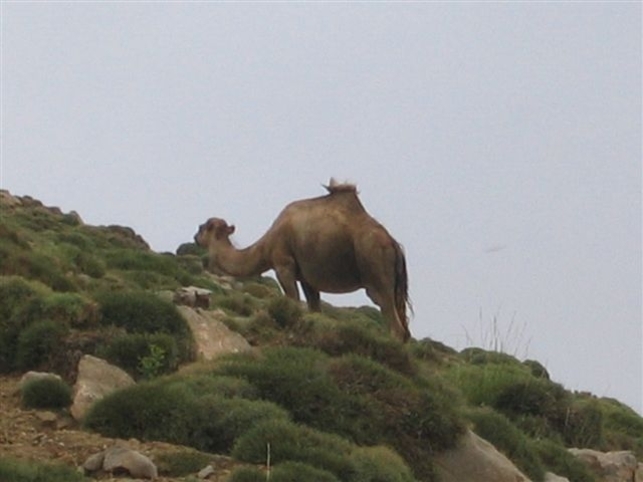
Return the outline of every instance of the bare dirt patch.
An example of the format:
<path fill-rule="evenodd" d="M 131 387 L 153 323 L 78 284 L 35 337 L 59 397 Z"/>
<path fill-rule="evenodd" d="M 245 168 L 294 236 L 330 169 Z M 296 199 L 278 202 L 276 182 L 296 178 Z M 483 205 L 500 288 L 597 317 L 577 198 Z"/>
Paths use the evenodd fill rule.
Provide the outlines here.
<path fill-rule="evenodd" d="M 108 438 L 83 430 L 66 413 L 22 409 L 19 390 L 19 378 L 15 377 L 0 376 L 0 457 L 7 457 L 44 462 L 61 462 L 74 467 L 81 467 L 88 457 L 115 445 L 124 446 L 137 451 L 151 458 L 155 463 L 165 454 L 180 452 L 187 448 L 159 442 L 142 442 L 134 439 L 126 440 Z M 226 456 L 212 456 L 211 464 L 215 470 L 208 480 L 218 482 L 224 482 L 237 464 Z M 98 478 L 103 481 L 132 480 L 125 478 L 114 478 L 109 474 L 99 474 Z M 184 482 L 185 477 L 174 478 L 161 476 L 157 480 L 161 482 Z"/>

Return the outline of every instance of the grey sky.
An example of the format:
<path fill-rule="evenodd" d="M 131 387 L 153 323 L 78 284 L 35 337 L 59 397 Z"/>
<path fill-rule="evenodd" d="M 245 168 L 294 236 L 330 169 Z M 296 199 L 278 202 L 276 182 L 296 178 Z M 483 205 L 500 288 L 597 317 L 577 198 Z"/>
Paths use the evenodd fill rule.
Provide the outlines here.
<path fill-rule="evenodd" d="M 461 349 L 471 343 L 490 343 L 493 318 L 508 351 L 540 360 L 565 387 L 617 398 L 642 411 L 641 228 L 641 2 L 376 3 L 304 3 L 2 2 L 2 188 L 80 213 L 91 224 L 121 224 L 133 227 L 159 251 L 173 251 L 213 214 L 237 225 L 236 242 L 243 247 L 257 239 L 289 201 L 324 194 L 320 185 L 333 176 L 358 183 L 364 205 L 406 247 L 416 315 L 411 326 L 415 338 L 430 337 Z M 323 298 L 337 304 L 364 304 L 362 294 Z"/>

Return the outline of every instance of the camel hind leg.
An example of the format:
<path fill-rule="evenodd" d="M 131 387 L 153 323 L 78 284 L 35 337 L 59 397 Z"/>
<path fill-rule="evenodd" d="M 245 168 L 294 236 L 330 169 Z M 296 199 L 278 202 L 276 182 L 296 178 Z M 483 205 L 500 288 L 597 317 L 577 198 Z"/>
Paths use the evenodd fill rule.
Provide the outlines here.
<path fill-rule="evenodd" d="M 381 243 L 374 250 L 372 244 L 370 250 L 366 249 L 363 251 L 372 253 L 370 258 L 364 257 L 359 267 L 365 282 L 367 294 L 375 304 L 379 306 L 383 317 L 387 320 L 391 333 L 402 342 L 406 342 L 410 337 L 410 332 L 408 328 L 408 320 L 406 315 L 408 283 L 404 255 L 400 246 L 393 240 Z"/>
<path fill-rule="evenodd" d="M 406 342 L 410 335 L 407 328 L 398 314 L 396 307 L 394 291 L 390 290 L 386 290 L 384 295 L 381 291 L 370 288 L 367 288 L 366 291 L 368 296 L 375 304 L 379 306 L 383 317 L 388 323 L 391 334 L 396 338 L 402 342 Z M 386 292 L 391 291 L 390 294 Z"/>

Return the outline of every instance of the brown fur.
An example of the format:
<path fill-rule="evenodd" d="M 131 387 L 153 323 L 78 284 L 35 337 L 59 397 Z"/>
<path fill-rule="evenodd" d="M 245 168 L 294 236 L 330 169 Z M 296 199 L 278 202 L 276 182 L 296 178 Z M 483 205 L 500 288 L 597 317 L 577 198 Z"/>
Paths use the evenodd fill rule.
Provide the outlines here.
<path fill-rule="evenodd" d="M 336 183 L 332 178 L 326 196 L 292 202 L 282 211 L 271 227 L 256 243 L 242 250 L 235 249 L 229 239 L 235 228 L 219 218 L 211 218 L 200 227 L 195 237 L 196 243 L 209 250 L 211 270 L 239 277 L 256 275 L 274 268 L 278 280 L 287 296 L 299 301 L 298 280 L 301 285 L 311 311 L 320 311 L 320 292 L 345 293 L 364 288 L 373 302 L 379 306 L 393 334 L 404 342 L 409 339 L 407 309 L 410 305 L 408 295 L 408 280 L 405 257 L 402 249 L 385 228 L 369 215 L 360 202 L 354 185 Z"/>

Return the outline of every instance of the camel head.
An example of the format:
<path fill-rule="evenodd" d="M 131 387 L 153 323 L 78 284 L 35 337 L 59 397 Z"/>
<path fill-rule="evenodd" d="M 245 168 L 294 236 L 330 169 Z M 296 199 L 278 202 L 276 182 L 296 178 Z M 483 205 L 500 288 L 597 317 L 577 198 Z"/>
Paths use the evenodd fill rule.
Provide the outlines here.
<path fill-rule="evenodd" d="M 211 218 L 205 223 L 199 226 L 199 229 L 194 238 L 197 245 L 206 248 L 210 248 L 211 244 L 223 241 L 229 244 L 229 237 L 235 230 L 235 225 L 228 225 L 225 220 L 217 218 Z"/>

